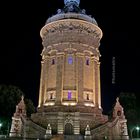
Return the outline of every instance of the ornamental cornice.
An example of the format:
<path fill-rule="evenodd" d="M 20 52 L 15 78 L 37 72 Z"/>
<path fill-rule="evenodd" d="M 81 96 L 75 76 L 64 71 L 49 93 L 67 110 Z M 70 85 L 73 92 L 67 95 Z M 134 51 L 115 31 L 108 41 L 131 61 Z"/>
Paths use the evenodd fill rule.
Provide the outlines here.
<path fill-rule="evenodd" d="M 57 52 L 57 56 L 64 56 L 66 54 L 63 52 Z"/>
<path fill-rule="evenodd" d="M 77 51 L 76 56 L 82 57 L 86 55 L 83 53 L 78 52 Z"/>
<path fill-rule="evenodd" d="M 99 56 L 93 56 L 94 61 L 98 63 L 99 63 Z"/>
<path fill-rule="evenodd" d="M 99 46 L 99 42 L 100 40 L 94 36 L 84 34 L 80 33 L 78 34 L 74 32 L 66 32 L 61 34 L 57 33 L 49 35 L 48 33 L 44 38 L 43 41 L 43 46 L 46 47 L 52 45 L 53 47 L 53 44 L 64 43 L 71 43 L 84 44 L 88 44 L 88 46 L 100 47 Z"/>
<path fill-rule="evenodd" d="M 46 34 L 51 33 L 57 32 L 61 32 L 61 33 L 69 30 L 70 31 L 74 30 L 76 33 L 76 31 L 80 33 L 83 32 L 89 34 L 93 34 L 95 36 L 100 38 L 101 40 L 102 36 L 102 32 L 100 28 L 94 24 L 91 23 L 86 21 L 75 19 L 66 19 L 64 20 L 60 20 L 53 22 L 50 23 L 45 25 L 41 30 L 40 33 L 41 37 L 43 38 Z"/>
<path fill-rule="evenodd" d="M 93 55 L 93 52 L 86 50 L 82 51 L 84 52 L 86 56 L 90 56 Z"/>
<path fill-rule="evenodd" d="M 77 49 L 70 47 L 69 48 L 65 48 L 67 49 L 63 50 L 69 54 L 75 53 L 77 50 Z"/>
<path fill-rule="evenodd" d="M 96 49 L 96 46 L 91 46 L 86 44 L 78 43 L 72 43 L 68 42 L 70 43 L 63 42 L 65 43 L 60 43 L 47 46 L 47 44 L 44 48 L 41 54 L 42 58 L 48 55 L 49 56 L 53 56 L 57 54 L 55 53 L 61 53 L 70 54 L 74 54 L 79 53 L 84 55 L 91 56 L 91 57 L 96 56 L 100 57 L 100 53 L 97 47 Z"/>

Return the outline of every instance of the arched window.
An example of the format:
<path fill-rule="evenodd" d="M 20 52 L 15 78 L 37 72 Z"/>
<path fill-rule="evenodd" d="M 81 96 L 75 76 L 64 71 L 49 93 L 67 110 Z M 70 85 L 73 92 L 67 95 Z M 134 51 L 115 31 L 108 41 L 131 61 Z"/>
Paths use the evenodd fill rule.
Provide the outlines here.
<path fill-rule="evenodd" d="M 67 123 L 65 126 L 64 133 L 66 135 L 73 135 L 73 125 L 71 123 Z"/>
<path fill-rule="evenodd" d="M 20 109 L 19 108 L 18 113 L 22 113 L 22 109 Z"/>
<path fill-rule="evenodd" d="M 50 93 L 50 99 L 53 99 L 53 93 Z"/>
<path fill-rule="evenodd" d="M 89 65 L 89 59 L 87 57 L 86 61 L 86 65 Z"/>
<path fill-rule="evenodd" d="M 117 114 L 119 116 L 121 116 L 121 111 L 118 111 Z"/>
<path fill-rule="evenodd" d="M 55 63 L 55 59 L 53 57 L 51 64 L 54 65 Z"/>
<path fill-rule="evenodd" d="M 89 95 L 88 93 L 86 99 L 89 100 Z"/>

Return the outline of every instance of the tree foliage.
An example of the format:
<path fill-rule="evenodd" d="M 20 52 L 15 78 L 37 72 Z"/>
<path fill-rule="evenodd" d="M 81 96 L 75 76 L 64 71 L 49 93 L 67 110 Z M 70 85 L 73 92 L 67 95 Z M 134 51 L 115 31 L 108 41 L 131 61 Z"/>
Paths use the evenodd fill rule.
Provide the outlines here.
<path fill-rule="evenodd" d="M 17 87 L 12 85 L 6 86 L 8 85 L 0 85 L 0 122 L 2 123 L 1 132 L 3 134 L 8 134 L 10 129 L 11 121 L 12 121 L 11 118 L 15 112 L 16 108 L 16 105 L 20 102 L 22 94 L 23 95 L 25 94 Z M 26 110 L 27 115 L 29 118 L 31 114 L 35 112 L 35 108 L 32 101 L 29 98 L 28 100 L 25 96 L 25 100 Z"/>
<path fill-rule="evenodd" d="M 27 117 L 30 117 L 32 113 L 36 112 L 35 111 L 35 108 L 32 101 L 29 99 L 25 99 L 26 109 Z"/>
<path fill-rule="evenodd" d="M 139 102 L 137 99 L 135 94 L 133 93 L 125 92 L 121 92 L 119 98 L 120 98 L 120 102 L 124 109 L 124 111 L 126 118 L 128 122 L 127 125 L 128 123 L 128 128 L 130 129 L 135 126 L 139 124 L 140 124 L 140 118 L 139 120 L 140 116 L 140 110 L 138 106 L 138 102 Z"/>
<path fill-rule="evenodd" d="M 21 97 L 21 96 L 23 93 L 20 89 L 15 86 L 10 86 L 12 85 L 8 86 L 4 85 L 0 85 L 0 116 L 2 116 L 11 117 L 15 111 L 15 108 L 19 101 L 20 101 Z"/>
<path fill-rule="evenodd" d="M 21 96 L 25 94 L 17 87 L 12 85 L 6 86 L 8 85 L 0 85 L 0 116 L 11 118 L 12 117 L 14 112 L 15 112 L 16 106 L 20 101 L 21 100 Z M 30 99 L 26 99 L 25 97 L 25 101 L 27 113 L 28 116 L 35 111 L 35 108 L 32 101 Z"/>

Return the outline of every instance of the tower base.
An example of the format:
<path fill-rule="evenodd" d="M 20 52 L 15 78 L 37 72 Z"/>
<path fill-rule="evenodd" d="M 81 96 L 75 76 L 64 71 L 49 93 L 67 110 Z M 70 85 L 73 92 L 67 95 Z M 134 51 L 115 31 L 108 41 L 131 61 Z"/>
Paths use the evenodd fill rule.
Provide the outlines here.
<path fill-rule="evenodd" d="M 86 126 L 89 125 L 91 129 L 92 129 L 99 125 L 103 124 L 108 121 L 108 117 L 102 114 L 102 110 L 98 108 L 94 107 L 76 106 L 52 106 L 44 108 L 43 109 L 43 113 L 41 108 L 39 108 L 37 113 L 33 114 L 32 114 L 31 118 L 33 121 L 34 122 L 45 128 L 46 128 L 48 124 L 50 124 L 52 128 L 52 134 L 58 134 L 71 135 L 75 135 L 84 134 Z"/>

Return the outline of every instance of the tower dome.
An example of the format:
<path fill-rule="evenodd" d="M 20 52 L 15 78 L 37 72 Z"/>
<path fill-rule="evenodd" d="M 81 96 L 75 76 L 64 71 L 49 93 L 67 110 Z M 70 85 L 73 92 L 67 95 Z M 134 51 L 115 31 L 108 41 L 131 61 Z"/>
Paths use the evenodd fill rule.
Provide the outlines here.
<path fill-rule="evenodd" d="M 94 24 L 98 26 L 97 22 L 96 22 L 95 18 L 90 15 L 88 15 L 87 16 L 86 11 L 85 9 L 81 9 L 79 6 L 80 2 L 80 0 L 64 0 L 64 3 L 65 5 L 63 9 L 59 9 L 57 10 L 57 14 L 54 15 L 47 19 L 46 24 L 56 21 L 67 19 L 78 19 L 80 20 L 89 22 Z"/>
<path fill-rule="evenodd" d="M 67 5 L 67 4 L 72 2 L 77 4 L 78 6 L 80 4 L 80 0 L 64 0 L 64 4 Z"/>

